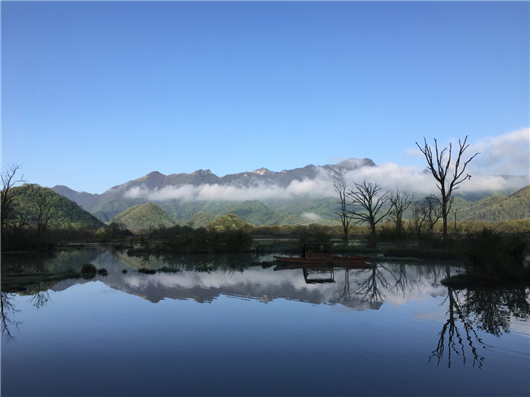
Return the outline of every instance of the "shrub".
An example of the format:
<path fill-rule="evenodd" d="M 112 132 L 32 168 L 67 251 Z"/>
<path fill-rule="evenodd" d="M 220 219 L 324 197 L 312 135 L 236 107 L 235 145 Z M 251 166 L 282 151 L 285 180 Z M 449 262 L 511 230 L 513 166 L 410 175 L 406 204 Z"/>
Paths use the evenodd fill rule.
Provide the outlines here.
<path fill-rule="evenodd" d="M 82 274 L 96 274 L 97 270 L 96 268 L 93 264 L 87 263 L 82 266 L 81 271 Z"/>
<path fill-rule="evenodd" d="M 463 251 L 467 261 L 466 266 L 469 271 L 478 271 L 487 274 L 499 274 L 522 268 L 524 265 L 524 258 L 525 252 L 528 247 L 528 241 L 524 236 L 515 234 L 506 236 L 489 228 L 482 229 L 482 231 L 468 235 L 464 241 Z"/>
<path fill-rule="evenodd" d="M 104 268 L 100 268 L 102 269 L 99 269 L 98 268 L 97 273 L 101 275 L 106 276 L 108 275 L 108 271 Z"/>

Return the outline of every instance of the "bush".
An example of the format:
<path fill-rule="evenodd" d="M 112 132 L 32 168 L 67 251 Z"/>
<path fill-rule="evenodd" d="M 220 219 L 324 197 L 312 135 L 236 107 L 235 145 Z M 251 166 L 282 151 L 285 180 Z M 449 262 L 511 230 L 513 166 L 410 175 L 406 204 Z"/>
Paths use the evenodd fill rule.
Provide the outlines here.
<path fill-rule="evenodd" d="M 96 268 L 93 264 L 87 263 L 82 266 L 81 271 L 82 274 L 96 274 L 97 270 Z"/>
<path fill-rule="evenodd" d="M 528 246 L 528 240 L 524 236 L 515 234 L 506 236 L 489 228 L 482 229 L 482 231 L 468 235 L 464 241 L 463 251 L 466 258 L 466 264 L 468 271 L 480 272 L 486 274 L 499 274 L 509 272 L 517 269 L 521 269 L 524 265 L 524 256 Z"/>

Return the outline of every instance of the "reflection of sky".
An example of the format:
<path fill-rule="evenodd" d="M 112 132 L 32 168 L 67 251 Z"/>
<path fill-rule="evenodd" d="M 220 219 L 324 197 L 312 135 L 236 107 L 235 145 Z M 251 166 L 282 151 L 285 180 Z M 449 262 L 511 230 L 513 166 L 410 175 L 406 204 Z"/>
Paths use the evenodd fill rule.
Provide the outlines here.
<path fill-rule="evenodd" d="M 265 305 L 254 299 L 238 299 L 220 293 L 212 305 L 199 305 L 193 300 L 164 299 L 154 304 L 140 297 L 114 289 L 100 281 L 89 281 L 52 294 L 50 302 L 39 309 L 32 306 L 30 296 L 18 297 L 16 319 L 23 322 L 15 332 L 16 341 L 2 344 L 2 363 L 3 395 L 192 395 L 312 395 L 327 396 L 350 395 L 467 395 L 523 395 L 527 392 L 528 352 L 521 349 L 529 342 L 516 332 L 497 338 L 480 333 L 489 346 L 482 354 L 486 357 L 482 371 L 462 362 L 461 357 L 454 357 L 449 371 L 445 357 L 439 367 L 427 359 L 436 347 L 447 307 L 443 296 L 432 294 L 430 289 L 399 305 L 384 304 L 377 310 L 355 311 L 340 305 L 314 305 L 278 298 Z M 136 280 L 147 288 L 195 288 L 200 287 L 219 288 L 231 281 L 231 285 L 249 284 L 259 276 L 264 284 L 273 285 L 278 275 L 288 281 L 297 276 L 295 272 L 271 272 L 267 269 L 243 274 L 180 274 L 158 277 L 126 275 L 126 279 Z M 322 287 L 331 289 L 331 285 L 307 285 L 311 289 Z"/>
<path fill-rule="evenodd" d="M 114 287 L 125 290 L 133 290 L 137 292 L 147 294 L 147 290 L 168 291 L 167 297 L 174 297 L 169 291 L 184 291 L 188 290 L 217 291 L 216 294 L 225 294 L 238 296 L 259 297 L 270 299 L 281 298 L 305 300 L 315 303 L 331 303 L 339 301 L 339 296 L 345 285 L 345 272 L 342 268 L 335 270 L 335 283 L 307 284 L 304 279 L 302 269 L 275 271 L 271 269 L 251 268 L 241 272 L 214 271 L 210 273 L 192 272 L 184 271 L 170 274 L 160 273 L 149 275 L 128 273 L 118 281 L 107 283 Z M 379 286 L 384 293 L 384 302 L 396 306 L 403 305 L 409 301 L 426 301 L 432 297 L 441 295 L 445 289 L 440 286 L 434 286 L 424 277 L 414 275 L 413 284 L 409 289 L 398 291 Z M 353 296 L 360 300 L 361 294 L 357 290 L 360 283 L 371 275 L 371 271 L 363 270 L 348 270 L 350 290 Z M 378 274 L 378 278 L 384 278 L 390 284 L 395 281 L 391 272 L 382 269 Z"/>
<path fill-rule="evenodd" d="M 510 332 L 514 333 L 515 334 L 523 336 L 527 338 L 530 338 L 530 322 L 526 321 L 522 321 L 518 318 L 513 316 L 510 316 Z"/>

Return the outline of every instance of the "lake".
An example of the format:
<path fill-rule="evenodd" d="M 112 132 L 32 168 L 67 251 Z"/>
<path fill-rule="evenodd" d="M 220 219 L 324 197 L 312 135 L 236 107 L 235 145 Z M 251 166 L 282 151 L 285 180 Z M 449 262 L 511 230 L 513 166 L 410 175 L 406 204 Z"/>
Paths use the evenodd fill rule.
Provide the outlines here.
<path fill-rule="evenodd" d="M 144 257 L 131 257 L 108 246 L 95 245 L 48 255 L 22 254 L 2 256 L 2 267 L 39 271 L 79 270 L 85 262 L 108 270 L 108 275 L 43 283 L 19 292 L 2 291 L 2 396 L 526 396 L 530 395 L 529 289 L 477 290 L 454 290 L 440 285 L 443 278 L 459 271 L 459 267 L 446 263 L 404 263 L 377 261 L 368 269 L 327 269 L 320 272 L 300 269 L 275 270 L 271 256 L 233 255 Z M 137 269 L 159 269 L 164 266 L 178 270 L 172 273 L 142 274 Z"/>

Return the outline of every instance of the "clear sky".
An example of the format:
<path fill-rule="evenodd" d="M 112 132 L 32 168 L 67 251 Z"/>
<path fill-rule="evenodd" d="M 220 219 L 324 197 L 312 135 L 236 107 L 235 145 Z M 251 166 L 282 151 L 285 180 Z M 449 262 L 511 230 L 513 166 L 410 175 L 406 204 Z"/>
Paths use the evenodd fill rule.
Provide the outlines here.
<path fill-rule="evenodd" d="M 2 131 L 2 166 L 20 163 L 27 182 L 48 186 L 65 185 L 75 190 L 99 193 L 155 170 L 167 174 L 209 169 L 218 176 L 266 167 L 273 171 L 333 163 L 346 158 L 370 158 L 378 164 L 389 162 L 405 166 L 423 167 L 422 157 L 409 155 L 418 140 L 437 138 L 442 143 L 467 136 L 475 148 L 503 139 L 516 130 L 524 142 L 529 128 L 529 30 L 530 8 L 526 2 L 18 2 L 1 1 Z M 528 138 L 522 150 L 523 161 L 512 162 L 514 173 L 528 173 Z M 482 163 L 488 173 L 497 171 L 486 155 Z M 503 161 L 510 163 L 509 147 Z"/>

